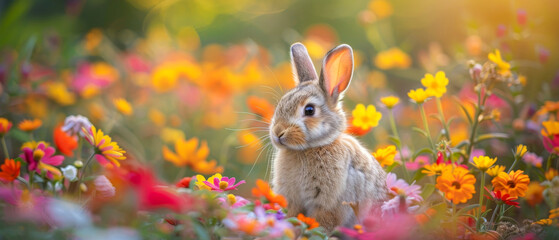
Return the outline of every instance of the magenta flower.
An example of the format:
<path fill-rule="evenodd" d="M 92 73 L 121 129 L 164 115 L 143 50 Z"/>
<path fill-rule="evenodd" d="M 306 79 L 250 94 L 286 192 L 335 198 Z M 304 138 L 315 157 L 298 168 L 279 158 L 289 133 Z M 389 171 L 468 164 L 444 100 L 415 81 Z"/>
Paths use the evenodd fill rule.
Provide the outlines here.
<path fill-rule="evenodd" d="M 406 168 L 410 170 L 415 171 L 419 169 L 428 164 L 430 164 L 429 157 L 425 155 L 421 155 L 417 157 L 412 161 L 406 162 L 405 164 Z"/>
<path fill-rule="evenodd" d="M 534 153 L 530 152 L 526 152 L 528 153 L 525 153 L 522 159 L 526 163 L 536 167 L 541 167 L 543 162 L 543 158 L 541 157 L 540 157 Z"/>
<path fill-rule="evenodd" d="M 42 170 L 47 170 L 47 177 L 52 178 L 53 174 L 60 176 L 61 174 L 60 170 L 55 167 L 61 165 L 64 160 L 64 156 L 60 155 L 53 156 L 56 150 L 52 147 L 47 147 L 44 142 L 40 142 L 34 150 L 28 147 L 23 148 L 23 152 L 20 156 L 28 165 L 29 171 L 35 171 L 40 174 Z"/>
<path fill-rule="evenodd" d="M 202 182 L 209 187 L 210 187 L 210 190 L 220 192 L 232 190 L 236 190 L 238 186 L 244 183 L 246 181 L 242 180 L 237 183 L 236 182 L 235 184 L 236 180 L 233 176 L 232 178 L 226 177 L 224 177 L 220 178 L 222 179 L 215 177 L 213 183 L 206 181 Z"/>

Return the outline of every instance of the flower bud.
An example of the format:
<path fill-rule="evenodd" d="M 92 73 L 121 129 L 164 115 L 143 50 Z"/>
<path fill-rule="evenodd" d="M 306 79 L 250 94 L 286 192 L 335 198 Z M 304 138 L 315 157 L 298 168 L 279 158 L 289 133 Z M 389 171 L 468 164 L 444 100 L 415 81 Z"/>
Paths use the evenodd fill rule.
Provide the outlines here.
<path fill-rule="evenodd" d="M 74 166 L 77 168 L 82 168 L 83 166 L 83 162 L 81 160 L 77 160 L 74 162 Z"/>

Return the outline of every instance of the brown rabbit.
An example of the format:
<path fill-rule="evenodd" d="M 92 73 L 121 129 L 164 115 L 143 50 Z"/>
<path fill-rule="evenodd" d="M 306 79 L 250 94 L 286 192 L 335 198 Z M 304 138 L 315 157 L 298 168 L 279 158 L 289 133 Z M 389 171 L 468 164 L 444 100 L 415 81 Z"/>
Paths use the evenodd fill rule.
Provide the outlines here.
<path fill-rule="evenodd" d="M 340 225 L 352 226 L 357 220 L 352 207 L 342 202 L 354 203 L 359 209 L 360 214 L 368 214 L 372 206 L 381 204 L 388 196 L 385 182 L 386 174 L 379 164 L 368 151 L 353 137 L 344 133 L 346 126 L 346 118 L 340 101 L 351 80 L 353 72 L 353 54 L 350 46 L 343 44 L 328 52 L 324 59 L 320 78 L 318 77 L 304 44 L 296 43 L 291 46 L 292 64 L 297 86 L 284 95 L 279 102 L 270 125 L 270 134 L 273 144 L 277 150 L 273 162 L 272 184 L 275 191 L 288 199 L 287 215 L 291 217 L 301 213 L 314 218 L 329 231 Z"/>

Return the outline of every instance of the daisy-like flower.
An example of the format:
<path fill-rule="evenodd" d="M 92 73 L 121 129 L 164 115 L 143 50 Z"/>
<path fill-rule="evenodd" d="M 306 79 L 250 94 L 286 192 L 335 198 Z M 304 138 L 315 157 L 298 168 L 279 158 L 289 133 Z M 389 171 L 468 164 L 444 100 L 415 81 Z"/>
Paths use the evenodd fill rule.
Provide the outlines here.
<path fill-rule="evenodd" d="M 408 93 L 408 95 L 412 101 L 413 100 L 415 103 L 420 104 L 424 103 L 429 96 L 429 94 L 422 88 L 417 88 L 419 89 L 411 90 Z"/>
<path fill-rule="evenodd" d="M 500 172 L 504 172 L 505 170 L 505 166 L 499 165 L 495 165 L 487 170 L 486 173 L 492 177 L 493 177 L 497 176 Z"/>
<path fill-rule="evenodd" d="M 497 160 L 497 158 L 490 158 L 486 156 L 477 156 L 479 157 L 475 157 L 474 156 L 472 165 L 480 170 L 480 171 L 485 172 L 491 167 L 492 167 Z"/>
<path fill-rule="evenodd" d="M 493 178 L 492 183 L 494 187 L 494 191 L 500 191 L 504 194 L 508 194 L 513 198 L 525 196 L 527 189 L 530 182 L 528 175 L 524 174 L 522 170 L 516 170 L 518 171 L 513 171 L 508 174 L 504 172 L 499 173 L 497 177 Z"/>
<path fill-rule="evenodd" d="M 204 181 L 204 184 L 208 186 L 213 191 L 220 192 L 232 190 L 236 190 L 238 186 L 246 182 L 244 181 L 246 180 L 242 180 L 237 183 L 235 178 L 223 177 L 219 178 L 215 177 L 212 182 L 206 181 Z"/>
<path fill-rule="evenodd" d="M 527 147 L 525 145 L 521 144 L 519 144 L 516 148 L 515 155 L 517 155 L 519 157 L 523 157 L 524 155 L 527 151 Z"/>
<path fill-rule="evenodd" d="M 393 197 L 400 196 L 404 196 L 413 200 L 417 202 L 423 201 L 423 199 L 420 195 L 421 191 L 420 190 L 421 187 L 412 183 L 411 185 L 407 183 L 402 179 L 397 179 L 396 174 L 392 173 L 388 173 L 386 179 L 386 185 L 389 190 L 389 194 Z"/>
<path fill-rule="evenodd" d="M 209 149 L 206 141 L 202 141 L 198 149 L 199 140 L 196 138 L 189 139 L 191 140 L 177 139 L 175 142 L 175 149 L 176 153 L 173 152 L 168 148 L 165 145 L 162 150 L 164 159 L 170 162 L 179 167 L 183 167 L 186 166 L 197 172 L 204 174 L 209 174 L 217 172 L 223 172 L 223 167 L 217 165 L 217 161 L 213 160 L 208 161 L 206 160 L 209 154 Z"/>
<path fill-rule="evenodd" d="M 27 147 L 23 148 L 23 152 L 20 156 L 28 165 L 29 171 L 36 171 L 37 173 L 41 173 L 41 170 L 46 170 L 49 177 L 57 176 L 61 176 L 61 173 L 59 169 L 55 167 L 61 165 L 64 159 L 64 157 L 60 155 L 54 155 L 55 151 L 54 147 L 47 147 L 44 143 L 40 142 L 36 148 L 31 148 Z"/>
<path fill-rule="evenodd" d="M 84 137 L 95 149 L 95 157 L 99 163 L 105 166 L 106 164 L 110 163 L 114 166 L 119 167 L 120 165 L 119 161 L 125 160 L 127 158 L 123 155 L 127 152 L 120 148 L 118 144 L 112 140 L 110 136 L 104 134 L 101 129 L 97 130 L 93 125 L 88 129 L 83 128 Z"/>
<path fill-rule="evenodd" d="M 451 169 L 452 169 L 452 166 L 448 164 L 444 163 L 434 163 L 432 164 L 423 166 L 424 169 L 420 172 L 427 174 L 429 176 L 434 176 L 434 175 L 438 176 L 442 175 L 442 173 Z"/>
<path fill-rule="evenodd" d="M 30 132 L 35 130 L 41 126 L 42 126 L 42 122 L 40 119 L 36 119 L 30 120 L 27 119 L 22 121 L 18 124 L 18 128 L 23 131 Z"/>
<path fill-rule="evenodd" d="M 260 179 L 259 178 L 256 182 L 256 187 L 252 189 L 252 194 L 256 197 L 265 197 L 270 203 L 270 204 L 274 205 L 276 204 L 284 208 L 287 207 L 287 201 L 283 196 L 272 191 L 268 183 Z"/>
<path fill-rule="evenodd" d="M 476 178 L 465 169 L 460 167 L 455 168 L 444 172 L 437 179 L 436 187 L 444 193 L 446 198 L 454 203 L 454 204 L 463 203 L 472 198 L 475 191 L 475 186 Z"/>
<path fill-rule="evenodd" d="M 371 105 L 369 105 L 365 108 L 366 107 L 362 104 L 358 104 L 352 112 L 352 118 L 353 116 L 352 125 L 356 127 L 360 127 L 363 130 L 367 130 L 377 126 L 382 116 L 382 114 L 376 110 L 375 106 Z"/>
<path fill-rule="evenodd" d="M 426 87 L 426 91 L 429 96 L 440 98 L 444 94 L 445 94 L 447 90 L 446 87 L 448 85 L 449 81 L 444 72 L 442 71 L 438 71 L 434 76 L 431 74 L 427 73 L 421 80 L 422 86 Z"/>
<path fill-rule="evenodd" d="M 502 59 L 500 51 L 497 48 L 494 53 L 489 53 L 488 55 L 488 59 L 493 62 L 497 65 L 499 69 L 499 73 L 503 75 L 510 75 L 510 70 L 511 66 L 510 63 L 507 62 Z"/>
<path fill-rule="evenodd" d="M 84 134 L 81 129 L 83 128 L 88 129 L 92 126 L 91 122 L 85 117 L 81 115 L 71 115 L 67 117 L 66 116 L 64 123 L 61 130 L 72 136 L 75 136 L 79 134 L 83 138 Z"/>
<path fill-rule="evenodd" d="M 397 152 L 396 151 L 396 146 L 392 145 L 387 146 L 387 147 L 379 149 L 373 153 L 372 154 L 375 158 L 381 165 L 383 167 L 387 166 L 391 166 L 394 162 L 394 159 Z"/>
<path fill-rule="evenodd" d="M 380 100 L 388 109 L 392 109 L 394 106 L 398 104 L 400 99 L 398 97 L 394 96 L 388 96 L 380 99 Z"/>
<path fill-rule="evenodd" d="M 124 115 L 129 116 L 133 114 L 133 109 L 130 103 L 124 99 L 122 98 L 117 98 L 113 100 L 113 103 L 117 110 Z"/>
<path fill-rule="evenodd" d="M 5 118 L 0 118 L 0 137 L 1 137 L 7 133 L 11 128 L 13 124 Z"/>
<path fill-rule="evenodd" d="M 543 140 L 544 146 L 549 153 L 559 154 L 559 122 L 557 121 L 545 121 L 541 124 L 543 124 L 543 128 L 541 131 L 542 137 L 543 135 Z"/>
<path fill-rule="evenodd" d="M 297 216 L 297 219 L 304 223 L 308 226 L 307 229 L 311 229 L 319 227 L 319 223 L 316 220 L 316 219 L 309 217 L 307 217 L 301 213 L 300 212 Z"/>
<path fill-rule="evenodd" d="M 196 175 L 196 180 L 195 185 L 199 188 L 197 189 L 202 189 L 211 190 L 211 188 L 204 183 L 206 180 L 204 176 L 200 175 Z M 208 182 L 214 182 L 214 179 L 221 179 L 222 177 L 223 176 L 219 173 L 217 173 L 207 179 Z"/>
<path fill-rule="evenodd" d="M 488 187 L 484 187 L 486 191 L 491 195 L 489 196 L 486 195 L 486 198 L 492 200 L 498 204 L 504 204 L 517 207 L 518 208 L 520 208 L 518 202 L 514 202 L 514 200 L 518 199 L 516 197 L 512 197 L 508 194 L 502 194 L 501 191 L 491 191 L 486 188 Z"/>
<path fill-rule="evenodd" d="M 225 207 L 236 208 L 241 207 L 246 205 L 251 202 L 250 201 L 240 196 L 236 196 L 232 194 L 228 194 L 226 197 L 222 197 L 217 199 L 220 204 Z"/>
<path fill-rule="evenodd" d="M 14 159 L 6 159 L 4 163 L 0 166 L 1 171 L 0 172 L 0 180 L 11 182 L 15 180 L 20 174 L 21 162 L 13 160 Z"/>
<path fill-rule="evenodd" d="M 548 226 L 552 224 L 552 219 L 548 219 L 550 218 L 546 219 L 541 219 L 534 223 L 535 224 L 541 225 L 544 226 Z"/>
<path fill-rule="evenodd" d="M 530 152 L 528 152 L 524 154 L 522 158 L 524 162 L 533 166 L 538 167 L 542 167 L 543 159 L 543 158 L 534 153 Z"/>

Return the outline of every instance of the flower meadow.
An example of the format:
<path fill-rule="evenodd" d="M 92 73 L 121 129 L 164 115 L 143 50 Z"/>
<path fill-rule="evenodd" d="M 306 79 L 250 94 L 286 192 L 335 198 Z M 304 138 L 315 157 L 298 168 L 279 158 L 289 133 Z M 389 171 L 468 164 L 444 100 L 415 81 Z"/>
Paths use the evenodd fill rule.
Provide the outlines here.
<path fill-rule="evenodd" d="M 559 71 L 557 18 L 551 7 L 552 0 L 530 3 L 523 1 L 440 1 L 366 0 L 349 3 L 333 1 L 235 1 L 67 0 L 54 3 L 21 0 L 0 2 L 0 181 L 0 239 L 446 239 L 559 239 Z M 317 67 L 330 49 L 344 42 L 352 46 L 355 56 L 353 78 L 342 103 L 347 115 L 347 132 L 360 140 L 387 173 L 388 200 L 369 213 L 361 213 L 355 203 L 343 202 L 360 217 L 357 224 L 326 231 L 310 213 L 288 213 L 288 199 L 275 192 L 270 182 L 274 152 L 267 132 L 278 99 L 295 86 L 289 55 L 290 44 L 303 42 Z"/>

